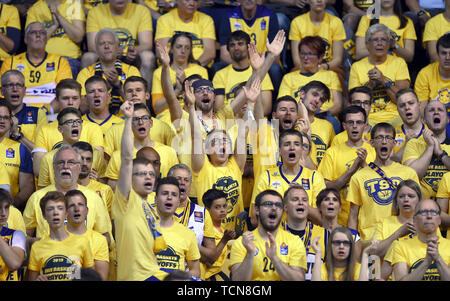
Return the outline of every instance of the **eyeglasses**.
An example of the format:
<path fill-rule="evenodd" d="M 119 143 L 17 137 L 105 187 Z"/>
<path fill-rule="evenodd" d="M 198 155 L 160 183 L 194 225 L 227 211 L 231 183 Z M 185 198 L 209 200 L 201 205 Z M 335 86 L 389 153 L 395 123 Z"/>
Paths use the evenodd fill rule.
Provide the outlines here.
<path fill-rule="evenodd" d="M 7 121 L 11 119 L 9 115 L 4 115 L 6 116 L 0 116 L 0 121 Z"/>
<path fill-rule="evenodd" d="M 395 138 L 391 136 L 382 136 L 380 135 L 373 138 L 373 139 L 380 142 L 386 140 L 387 142 L 391 142 L 395 140 Z"/>
<path fill-rule="evenodd" d="M 211 144 L 212 146 L 217 145 L 221 143 L 226 144 L 231 144 L 231 139 L 227 138 L 213 138 L 215 139 L 211 139 Z"/>
<path fill-rule="evenodd" d="M 303 57 L 303 56 L 312 57 L 317 56 L 317 54 L 309 52 L 300 52 L 300 56 Z"/>
<path fill-rule="evenodd" d="M 416 217 L 417 215 L 422 216 L 427 216 L 429 214 L 432 216 L 436 216 L 440 215 L 440 212 L 438 210 L 428 209 L 430 210 L 424 209 L 420 210 L 416 213 Z"/>
<path fill-rule="evenodd" d="M 80 164 L 80 162 L 72 160 L 64 161 L 66 160 L 60 160 L 55 162 L 55 165 L 59 167 L 64 167 L 66 164 L 67 162 L 67 166 L 72 167 L 78 164 Z"/>
<path fill-rule="evenodd" d="M 351 242 L 347 240 L 333 240 L 332 242 L 333 246 L 338 247 L 342 245 L 344 245 L 344 247 L 349 247 L 351 246 Z"/>
<path fill-rule="evenodd" d="M 151 172 L 144 171 L 140 171 L 142 172 L 137 172 L 133 173 L 133 177 L 134 176 L 144 177 L 148 175 L 152 177 L 155 177 L 156 176 L 154 172 L 150 171 Z"/>
<path fill-rule="evenodd" d="M 148 122 L 151 118 L 151 116 L 147 115 L 145 115 L 141 117 L 133 117 L 132 122 L 136 124 L 138 124 L 142 121 L 144 123 Z"/>
<path fill-rule="evenodd" d="M 354 126 L 356 124 L 357 126 L 361 126 L 365 124 L 365 122 L 361 120 L 354 121 L 352 120 L 348 120 L 350 121 L 346 121 L 346 124 L 350 126 Z"/>
<path fill-rule="evenodd" d="M 386 43 L 388 43 L 388 39 L 384 38 L 373 38 L 375 39 L 371 39 L 370 41 L 375 44 L 379 42 Z"/>
<path fill-rule="evenodd" d="M 353 100 L 352 103 L 352 105 L 362 106 L 361 105 L 367 106 L 371 105 L 371 101 L 369 100 L 364 101 L 358 100 Z"/>
<path fill-rule="evenodd" d="M 200 87 L 196 89 L 195 88 L 194 93 L 202 93 L 207 92 L 207 93 L 215 91 L 214 90 L 214 88 L 210 87 Z"/>
<path fill-rule="evenodd" d="M 283 205 L 282 202 L 276 202 L 266 201 L 261 203 L 261 206 L 269 208 L 271 208 L 275 206 L 276 209 L 283 209 Z"/>
<path fill-rule="evenodd" d="M 82 124 L 82 120 L 80 119 L 69 119 L 71 120 L 67 120 L 62 123 L 62 125 L 71 125 L 69 126 L 76 125 L 80 125 Z"/>
<path fill-rule="evenodd" d="M 23 88 L 25 85 L 22 83 L 11 83 L 3 85 L 4 88 L 11 90 L 15 88 L 18 89 Z"/>

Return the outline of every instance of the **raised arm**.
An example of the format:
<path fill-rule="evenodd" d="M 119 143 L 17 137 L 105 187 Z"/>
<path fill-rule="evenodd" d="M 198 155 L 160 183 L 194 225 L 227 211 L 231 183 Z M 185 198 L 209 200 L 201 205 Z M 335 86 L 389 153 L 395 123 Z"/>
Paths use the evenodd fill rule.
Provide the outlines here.
<path fill-rule="evenodd" d="M 122 136 L 121 145 L 121 164 L 118 182 L 117 183 L 117 187 L 122 196 L 126 199 L 128 199 L 132 184 L 132 169 L 134 136 L 132 132 L 132 121 L 134 110 L 134 104 L 130 101 L 125 101 L 121 106 L 121 110 L 125 117 L 125 124 Z"/>
<path fill-rule="evenodd" d="M 315 237 L 312 243 L 312 247 L 315 252 L 315 260 L 314 265 L 312 271 L 312 276 L 311 280 L 314 281 L 322 281 L 321 273 L 322 265 L 322 258 L 321 260 L 322 254 L 322 249 L 319 243 L 318 242 L 320 238 L 321 237 Z"/>
<path fill-rule="evenodd" d="M 202 168 L 204 164 L 205 157 L 205 153 L 203 139 L 201 130 L 195 110 L 195 97 L 193 88 L 187 80 L 185 83 L 185 106 L 186 110 L 189 114 L 189 120 L 191 131 L 191 141 L 192 145 L 191 152 L 191 168 L 194 173 L 198 173 Z"/>

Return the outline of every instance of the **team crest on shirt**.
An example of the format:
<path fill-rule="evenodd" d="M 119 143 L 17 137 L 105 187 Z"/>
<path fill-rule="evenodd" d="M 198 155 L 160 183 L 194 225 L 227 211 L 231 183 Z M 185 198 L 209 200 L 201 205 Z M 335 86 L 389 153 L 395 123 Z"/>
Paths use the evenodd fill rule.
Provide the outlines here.
<path fill-rule="evenodd" d="M 194 218 L 195 222 L 197 222 L 202 223 L 203 221 L 203 213 L 198 211 L 197 211 L 195 212 L 194 213 Z"/>
<path fill-rule="evenodd" d="M 443 88 L 445 89 L 440 89 L 436 98 L 436 99 L 445 104 L 448 104 L 450 101 L 450 90 L 447 88 Z"/>
<path fill-rule="evenodd" d="M 168 248 L 162 251 L 155 254 L 156 257 L 158 262 L 158 266 L 164 271 L 180 269 L 180 257 L 173 248 L 169 246 Z"/>
<path fill-rule="evenodd" d="M 260 23 L 261 30 L 265 30 L 266 28 L 267 23 L 265 19 L 262 19 Z"/>
<path fill-rule="evenodd" d="M 444 164 L 438 159 L 437 159 L 433 156 L 431 160 L 426 173 L 422 180 L 433 189 L 434 192 L 437 192 L 438 186 L 440 181 L 443 176 L 448 170 Z"/>
<path fill-rule="evenodd" d="M 275 181 L 270 184 L 270 185 L 273 189 L 278 190 L 281 186 L 281 182 L 279 181 Z"/>
<path fill-rule="evenodd" d="M 302 185 L 303 189 L 308 190 L 310 190 L 310 180 L 308 179 L 303 178 L 301 182 L 302 182 Z"/>
<path fill-rule="evenodd" d="M 23 72 L 25 68 L 25 65 L 21 64 L 17 64 L 19 65 L 16 65 L 16 69 L 20 71 L 21 72 Z"/>
<path fill-rule="evenodd" d="M 27 115 L 27 122 L 31 122 L 29 123 L 33 122 L 33 119 L 32 112 L 28 112 Z"/>
<path fill-rule="evenodd" d="M 46 276 L 48 280 L 67 280 L 74 279 L 74 272 L 79 269 L 80 265 L 80 261 L 78 257 L 73 255 L 68 257 L 63 255 L 54 255 L 47 260 L 44 264 L 44 266 L 42 269 L 42 274 Z"/>
<path fill-rule="evenodd" d="M 386 206 L 392 203 L 394 191 L 386 180 L 381 178 L 375 178 L 365 182 L 364 185 L 369 197 L 371 197 L 375 203 L 382 206 Z M 401 178 L 397 177 L 391 177 L 392 182 L 397 186 L 402 180 Z"/>
<path fill-rule="evenodd" d="M 433 263 L 429 265 L 422 279 L 422 280 L 429 281 L 440 281 L 441 279 L 440 274 L 435 262 L 433 260 Z M 413 263 L 409 269 L 409 273 L 411 273 L 415 270 L 423 263 L 424 259 L 422 258 Z"/>
<path fill-rule="evenodd" d="M 280 255 L 288 255 L 288 246 L 284 241 L 280 246 Z"/>
<path fill-rule="evenodd" d="M 6 149 L 6 158 L 13 158 L 15 157 L 15 153 L 14 149 L 10 148 Z"/>
<path fill-rule="evenodd" d="M 235 28 L 233 29 L 237 31 L 242 30 L 242 26 L 239 22 L 235 22 L 237 23 L 234 23 L 233 27 Z"/>
<path fill-rule="evenodd" d="M 51 63 L 47 63 L 46 67 L 46 71 L 49 72 L 56 70 L 55 69 L 55 63 L 53 62 L 49 62 Z"/>
<path fill-rule="evenodd" d="M 227 213 L 231 213 L 233 210 L 238 200 L 239 194 L 239 185 L 238 181 L 237 181 L 230 176 L 226 176 L 218 179 L 215 184 L 213 184 L 212 188 L 215 189 L 220 190 L 227 194 Z"/>

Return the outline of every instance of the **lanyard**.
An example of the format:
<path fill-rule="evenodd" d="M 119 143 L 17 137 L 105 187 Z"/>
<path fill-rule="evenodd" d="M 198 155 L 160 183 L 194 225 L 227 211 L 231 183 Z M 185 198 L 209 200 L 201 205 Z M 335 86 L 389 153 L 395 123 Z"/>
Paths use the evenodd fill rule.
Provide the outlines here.
<path fill-rule="evenodd" d="M 201 113 L 196 115 L 198 119 L 201 123 L 204 129 L 207 134 L 212 131 L 218 128 L 217 121 L 217 120 L 214 115 L 212 115 L 213 125 L 213 129 L 210 129 L 210 128 L 202 118 L 200 115 L 201 115 Z"/>
<path fill-rule="evenodd" d="M 369 164 L 369 168 L 370 167 L 376 172 L 384 179 L 387 181 L 391 188 L 395 191 L 397 187 L 390 178 L 387 177 L 382 169 L 375 164 L 376 163 L 370 162 Z"/>

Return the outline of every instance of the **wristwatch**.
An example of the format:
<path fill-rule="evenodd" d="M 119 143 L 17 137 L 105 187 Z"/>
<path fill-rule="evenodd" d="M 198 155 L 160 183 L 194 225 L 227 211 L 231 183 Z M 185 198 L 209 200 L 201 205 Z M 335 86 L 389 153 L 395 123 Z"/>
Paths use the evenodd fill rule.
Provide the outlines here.
<path fill-rule="evenodd" d="M 390 80 L 389 80 L 385 83 L 384 87 L 387 89 L 388 89 L 395 84 L 394 83 L 394 82 Z"/>
<path fill-rule="evenodd" d="M 444 156 L 448 156 L 448 154 L 445 150 L 443 151 L 442 152 L 439 156 L 439 158 L 441 161 Z"/>
<path fill-rule="evenodd" d="M 23 133 L 21 132 L 20 131 L 18 135 L 10 134 L 10 138 L 13 140 L 18 141 L 24 137 Z"/>
<path fill-rule="evenodd" d="M 419 17 L 425 14 L 426 12 L 423 10 L 419 10 L 416 15 Z"/>

